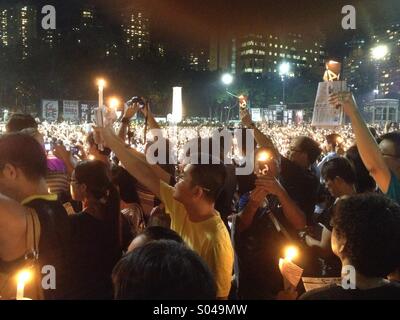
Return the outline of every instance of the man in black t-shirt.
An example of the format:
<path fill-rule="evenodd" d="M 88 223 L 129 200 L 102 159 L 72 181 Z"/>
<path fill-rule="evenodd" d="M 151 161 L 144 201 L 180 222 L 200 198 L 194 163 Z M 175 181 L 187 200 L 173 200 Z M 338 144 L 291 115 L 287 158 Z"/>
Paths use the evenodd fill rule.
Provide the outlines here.
<path fill-rule="evenodd" d="M 400 300 L 400 285 L 386 279 L 388 275 L 396 270 L 400 264 L 400 249 L 399 245 L 400 239 L 400 207 L 393 201 L 381 195 L 371 194 L 366 194 L 347 197 L 341 200 L 336 204 L 332 221 L 333 230 L 332 235 L 332 250 L 341 260 L 343 267 L 353 267 L 353 272 L 349 272 L 350 279 L 343 279 L 346 284 L 354 283 L 353 289 L 340 286 L 333 286 L 311 291 L 305 294 L 300 299 L 305 300 Z"/>
<path fill-rule="evenodd" d="M 310 138 L 305 136 L 298 136 L 291 141 L 288 159 L 281 154 L 281 168 L 280 179 L 285 188 L 306 216 L 307 225 L 313 224 L 313 215 L 318 196 L 319 180 L 315 173 L 311 169 L 321 154 L 322 150 L 317 142 Z M 271 139 L 260 131 L 252 121 L 248 110 L 241 110 L 241 121 L 247 128 L 253 130 L 255 139 L 258 147 L 273 150 L 275 154 L 280 154 L 279 146 L 275 146 Z"/>
<path fill-rule="evenodd" d="M 35 209 L 40 223 L 41 232 L 39 246 L 39 263 L 40 269 L 44 266 L 54 266 L 56 274 L 56 289 L 44 290 L 44 299 L 70 299 L 74 297 L 70 283 L 71 271 L 69 246 L 70 242 L 70 227 L 66 211 L 58 200 L 56 195 L 49 195 L 45 178 L 47 171 L 47 165 L 46 156 L 40 144 L 31 136 L 20 133 L 14 133 L 0 137 L 0 193 L 8 197 L 0 199 L 0 268 L 2 272 L 8 273 L 18 271 L 27 251 L 26 244 L 26 206 Z"/>
<path fill-rule="evenodd" d="M 286 190 L 280 179 L 281 157 L 272 150 L 260 149 L 256 154 L 256 160 L 264 154 L 269 156 L 267 160 L 261 164 L 258 160 L 256 166 L 256 172 L 264 172 L 256 176 L 255 186 L 250 194 L 242 196 L 239 208 L 240 212 L 234 220 L 234 243 L 237 256 L 237 263 L 236 274 L 238 281 L 238 297 L 242 299 L 275 299 L 278 293 L 282 288 L 283 281 L 278 266 L 279 258 L 283 256 L 285 246 L 297 241 L 297 230 L 304 228 L 306 221 L 304 213 L 292 199 L 292 195 Z"/>

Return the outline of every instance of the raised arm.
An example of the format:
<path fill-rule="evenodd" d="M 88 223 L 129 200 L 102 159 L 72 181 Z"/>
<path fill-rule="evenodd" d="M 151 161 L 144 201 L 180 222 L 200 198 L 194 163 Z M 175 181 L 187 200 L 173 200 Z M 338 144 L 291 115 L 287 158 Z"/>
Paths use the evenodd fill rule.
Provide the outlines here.
<path fill-rule="evenodd" d="M 76 163 L 73 158 L 71 152 L 67 151 L 64 145 L 55 145 L 54 148 L 54 155 L 59 159 L 63 161 L 66 167 L 68 176 L 71 177 L 74 170 L 76 166 Z"/>
<path fill-rule="evenodd" d="M 116 135 L 111 127 L 104 128 L 95 128 L 101 135 L 105 143 L 116 155 L 122 163 L 128 172 L 133 176 L 143 185 L 151 191 L 155 196 L 160 197 L 160 180 L 154 172 L 150 165 L 143 161 L 131 150 L 126 147 L 124 142 Z"/>
<path fill-rule="evenodd" d="M 151 111 L 149 102 L 148 101 L 144 107 L 145 108 L 140 109 L 140 110 L 147 119 L 148 125 L 150 130 L 155 129 L 160 129 L 160 127 L 156 120 L 155 120 L 154 116 Z"/>
<path fill-rule="evenodd" d="M 378 145 L 368 128 L 359 111 L 352 93 L 347 92 L 343 92 L 331 96 L 330 102 L 336 106 L 343 105 L 344 111 L 350 119 L 352 123 L 353 129 L 356 139 L 358 149 L 363 162 L 370 174 L 372 176 L 383 193 L 387 193 L 388 191 L 391 179 L 391 174 L 389 169 L 385 162 Z"/>
<path fill-rule="evenodd" d="M 146 156 L 143 154 L 134 149 L 130 148 L 131 149 L 127 149 L 133 156 L 148 164 L 159 179 L 167 183 L 169 183 L 171 180 L 171 175 L 164 170 L 158 165 L 151 165 L 147 163 Z"/>
<path fill-rule="evenodd" d="M 273 143 L 271 139 L 260 131 L 251 120 L 251 117 L 247 109 L 245 110 L 240 110 L 240 115 L 242 124 L 247 128 L 249 129 L 253 129 L 254 131 L 254 136 L 257 143 L 259 147 L 264 148 L 272 149 L 273 151 L 274 149 L 277 154 L 279 153 Z"/>
<path fill-rule="evenodd" d="M 136 114 L 139 109 L 139 106 L 136 102 L 134 105 L 127 108 L 124 113 L 120 128 L 119 129 L 118 136 L 121 140 L 125 142 L 125 141 L 131 118 Z"/>

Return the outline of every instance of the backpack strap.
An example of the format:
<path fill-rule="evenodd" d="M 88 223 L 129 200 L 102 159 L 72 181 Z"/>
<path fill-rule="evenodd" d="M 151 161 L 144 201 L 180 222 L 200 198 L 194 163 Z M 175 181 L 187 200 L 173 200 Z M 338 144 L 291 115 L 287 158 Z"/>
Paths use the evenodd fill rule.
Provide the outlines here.
<path fill-rule="evenodd" d="M 41 233 L 41 227 L 39 219 L 36 211 L 32 208 L 27 207 L 28 211 L 26 217 L 27 221 L 26 244 L 26 249 L 25 260 L 30 260 L 33 262 L 32 267 L 33 272 L 35 272 L 35 276 L 33 280 L 32 287 L 32 292 L 36 300 L 44 300 L 44 294 L 43 290 L 41 286 L 41 279 L 39 278 L 40 272 L 40 268 L 38 263 L 39 255 L 39 244 Z"/>
<path fill-rule="evenodd" d="M 27 223 L 26 228 L 26 248 L 25 259 L 38 260 L 39 256 L 39 244 L 41 232 L 41 228 L 39 219 L 35 210 L 27 207 L 28 213 L 27 211 L 26 219 Z"/>

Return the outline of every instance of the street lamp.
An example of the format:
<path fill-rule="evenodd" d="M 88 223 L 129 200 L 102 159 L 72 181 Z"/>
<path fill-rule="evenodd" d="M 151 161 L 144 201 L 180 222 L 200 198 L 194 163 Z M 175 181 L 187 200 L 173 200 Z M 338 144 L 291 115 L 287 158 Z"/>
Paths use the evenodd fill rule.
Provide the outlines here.
<path fill-rule="evenodd" d="M 381 65 L 381 61 L 383 61 L 388 54 L 389 53 L 389 49 L 387 45 L 379 45 L 371 49 L 371 56 L 373 61 L 375 61 L 376 70 L 377 74 L 377 80 L 376 78 L 377 84 L 377 89 L 375 90 L 377 98 L 379 98 L 380 89 Z"/>
<path fill-rule="evenodd" d="M 228 87 L 233 83 L 234 79 L 233 75 L 229 73 L 224 73 L 221 78 L 221 82 L 225 85 L 226 89 L 226 93 L 230 95 L 234 95 L 228 91 Z M 222 122 L 222 118 L 223 112 L 224 109 L 222 107 L 221 112 L 221 117 L 220 121 Z M 228 114 L 228 120 L 229 122 L 230 113 L 229 111 Z"/>
<path fill-rule="evenodd" d="M 284 62 L 280 64 L 279 69 L 279 74 L 281 77 L 283 90 L 282 101 L 283 105 L 285 105 L 285 77 L 289 75 L 290 69 L 290 65 L 288 62 Z"/>
<path fill-rule="evenodd" d="M 221 81 L 222 81 L 224 85 L 229 86 L 233 83 L 234 79 L 232 75 L 228 73 L 226 73 L 222 75 Z"/>
<path fill-rule="evenodd" d="M 388 48 L 386 45 L 380 45 L 371 49 L 371 55 L 373 60 L 383 60 L 388 53 L 389 53 L 389 49 Z"/>

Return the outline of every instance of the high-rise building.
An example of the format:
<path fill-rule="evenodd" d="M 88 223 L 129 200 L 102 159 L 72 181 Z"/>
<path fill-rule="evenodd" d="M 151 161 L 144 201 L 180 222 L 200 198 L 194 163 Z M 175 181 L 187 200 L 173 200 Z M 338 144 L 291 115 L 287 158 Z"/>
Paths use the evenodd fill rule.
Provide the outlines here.
<path fill-rule="evenodd" d="M 21 3 L 17 3 L 10 6 L 0 8 L 0 47 L 13 49 L 17 57 L 24 59 L 28 57 L 32 50 L 33 43 L 37 36 L 37 31 L 36 8 L 32 6 Z"/>
<path fill-rule="evenodd" d="M 349 51 L 344 63 L 343 77 L 347 80 L 350 87 L 355 93 L 360 92 L 364 94 L 368 92 L 372 95 L 375 90 L 375 96 L 381 98 L 391 93 L 400 94 L 400 24 L 397 24 L 377 30 L 371 38 L 356 38 L 346 43 Z M 373 57 L 372 53 L 373 49 L 378 47 L 385 48 L 381 57 Z"/>
<path fill-rule="evenodd" d="M 290 76 L 299 76 L 303 71 L 308 70 L 318 73 L 322 76 L 325 57 L 326 56 L 323 41 L 315 39 L 311 37 L 305 39 L 301 34 L 288 34 L 280 36 L 271 34 L 252 33 L 237 38 L 227 37 L 225 39 L 217 38 L 211 40 L 210 51 L 210 71 L 219 70 L 242 74 L 270 75 L 279 73 L 279 65 L 283 62 L 288 62 L 291 66 Z"/>
<path fill-rule="evenodd" d="M 191 48 L 186 55 L 186 59 L 190 69 L 196 71 L 207 71 L 209 68 L 209 57 L 208 50 L 204 48 Z"/>
<path fill-rule="evenodd" d="M 73 28 L 74 38 L 77 43 L 84 46 L 95 45 L 93 42 L 94 40 L 92 35 L 98 33 L 96 21 L 96 12 L 95 7 L 85 4 L 79 8 L 79 15 Z M 99 38 L 95 40 L 100 40 Z"/>
<path fill-rule="evenodd" d="M 95 7 L 86 5 L 82 7 L 80 11 L 80 27 L 83 29 L 85 29 L 93 27 L 95 23 Z"/>
<path fill-rule="evenodd" d="M 209 57 L 209 71 L 215 71 L 219 70 L 224 72 L 236 73 L 237 58 L 236 49 L 236 40 L 233 36 L 225 35 L 219 35 L 211 38 L 210 42 Z"/>
<path fill-rule="evenodd" d="M 385 95 L 392 93 L 400 94 L 400 24 L 396 24 L 380 30 L 372 37 L 371 48 L 382 45 L 387 47 L 387 53 L 381 60 L 375 63 L 380 66 L 376 68 L 377 74 L 376 80 L 379 86 L 379 91 L 381 95 Z"/>
<path fill-rule="evenodd" d="M 7 47 L 9 43 L 8 32 L 8 25 L 9 21 L 8 16 L 8 10 L 4 8 L 0 8 L 0 47 Z"/>
<path fill-rule="evenodd" d="M 142 56 L 149 51 L 150 47 L 150 19 L 144 11 L 140 10 L 133 9 L 123 14 L 123 21 L 122 28 L 124 32 L 124 39 L 127 50 L 128 57 L 132 60 Z"/>
<path fill-rule="evenodd" d="M 322 74 L 323 66 L 325 58 L 325 50 L 323 44 L 319 41 L 312 38 L 305 38 L 300 34 L 289 33 L 281 36 L 270 34 L 266 35 L 260 34 L 253 34 L 247 35 L 239 39 L 238 48 L 238 72 L 243 73 L 258 74 L 262 75 L 271 74 L 279 74 L 279 65 L 283 62 L 289 63 L 291 67 L 289 77 L 300 76 L 306 70 L 311 70 Z"/>
<path fill-rule="evenodd" d="M 265 73 L 267 66 L 267 50 L 266 52 L 267 45 L 265 40 L 263 36 L 259 34 L 251 34 L 246 36 L 239 39 L 238 57 L 239 65 L 238 65 L 240 73 L 249 73 L 260 74 Z"/>
<path fill-rule="evenodd" d="M 369 46 L 365 38 L 361 37 L 356 37 L 351 40 L 345 43 L 345 45 L 349 53 L 347 55 L 344 59 L 343 68 L 342 78 L 347 81 L 347 84 L 354 93 L 362 93 L 367 90 L 373 81 L 370 77 L 374 75 L 371 72 L 371 64 L 365 59 L 368 55 L 369 51 Z"/>

